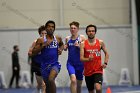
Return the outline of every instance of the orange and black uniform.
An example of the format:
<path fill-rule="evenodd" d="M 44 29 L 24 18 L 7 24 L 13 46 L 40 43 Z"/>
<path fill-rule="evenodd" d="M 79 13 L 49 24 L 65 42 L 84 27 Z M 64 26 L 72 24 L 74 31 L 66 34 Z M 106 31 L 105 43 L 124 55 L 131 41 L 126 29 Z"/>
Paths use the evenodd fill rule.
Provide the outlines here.
<path fill-rule="evenodd" d="M 91 54 L 93 56 L 93 60 L 88 62 L 84 62 L 84 71 L 85 79 L 88 90 L 92 90 L 94 89 L 94 85 L 95 83 L 99 83 L 102 84 L 102 75 L 103 71 L 101 59 L 101 48 L 100 43 L 98 39 L 95 39 L 95 44 L 93 45 L 89 45 L 88 40 L 85 40 L 84 47 L 84 57 L 88 58 Z"/>

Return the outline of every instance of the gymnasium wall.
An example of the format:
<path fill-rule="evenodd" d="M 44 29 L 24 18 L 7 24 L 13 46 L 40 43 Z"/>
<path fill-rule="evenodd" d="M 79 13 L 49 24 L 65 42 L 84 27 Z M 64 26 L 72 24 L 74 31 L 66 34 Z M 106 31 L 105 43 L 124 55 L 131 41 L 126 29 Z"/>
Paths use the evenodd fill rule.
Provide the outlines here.
<path fill-rule="evenodd" d="M 129 24 L 130 22 L 130 0 L 40 0 L 19 0 L 0 0 L 0 27 L 3 28 L 17 28 L 22 27 L 20 28 L 27 27 L 31 28 L 33 27 L 37 27 L 41 25 L 42 24 L 46 23 L 46 20 L 50 20 L 51 19 L 55 21 L 57 26 L 67 27 L 69 26 L 68 24 L 72 21 L 78 21 L 82 27 L 88 24 L 92 23 L 100 25 L 105 25 L 109 24 L 116 25 L 120 25 Z"/>
<path fill-rule="evenodd" d="M 98 27 L 98 31 L 97 32 L 96 37 L 100 39 L 103 39 L 105 43 L 110 56 L 108 67 L 105 71 L 106 72 L 107 80 L 109 85 L 118 85 L 120 77 L 120 73 L 122 68 L 128 68 L 130 73 L 130 77 L 133 84 L 134 84 L 134 78 L 137 73 L 134 74 L 134 71 L 135 67 L 133 67 L 133 42 L 136 42 L 137 40 L 133 34 L 132 36 L 132 28 L 130 25 L 127 25 L 123 26 L 110 26 L 112 27 L 106 26 L 96 26 Z M 37 28 L 31 28 L 27 29 L 23 28 L 17 29 L 0 29 L 0 71 L 3 71 L 5 75 L 6 82 L 8 85 L 12 74 L 11 61 L 11 53 L 13 50 L 13 45 L 17 44 L 18 46 L 19 44 L 20 52 L 19 50 L 20 59 L 21 71 L 26 70 L 30 71 L 30 67 L 27 62 L 27 53 L 30 46 L 34 40 L 38 37 Z M 60 63 L 62 64 L 62 68 L 58 76 L 56 81 L 58 86 L 67 86 L 69 83 L 69 77 L 66 68 L 67 52 L 64 51 L 60 57 Z M 70 35 L 69 28 L 57 28 L 55 32 L 55 34 L 59 35 L 64 39 L 68 35 Z M 79 32 L 81 34 L 87 35 L 85 33 L 85 27 L 82 27 Z M 85 83 L 82 84 L 85 85 Z M 104 59 L 103 57 L 102 60 Z"/>

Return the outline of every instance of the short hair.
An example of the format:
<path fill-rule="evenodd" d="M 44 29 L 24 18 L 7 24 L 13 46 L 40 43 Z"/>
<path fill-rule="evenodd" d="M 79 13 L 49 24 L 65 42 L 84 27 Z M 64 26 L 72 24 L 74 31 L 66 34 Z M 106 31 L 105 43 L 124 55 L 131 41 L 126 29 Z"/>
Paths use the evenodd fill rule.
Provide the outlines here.
<path fill-rule="evenodd" d="M 74 25 L 79 28 L 79 24 L 80 26 L 79 22 L 74 21 L 69 24 L 70 26 L 73 25 Z"/>
<path fill-rule="evenodd" d="M 45 26 L 43 25 L 38 28 L 38 33 L 41 34 L 41 32 L 45 30 Z"/>
<path fill-rule="evenodd" d="M 55 22 L 51 20 L 50 20 L 46 22 L 45 27 L 45 29 L 48 25 L 50 23 L 54 24 L 54 30 L 55 28 Z"/>
<path fill-rule="evenodd" d="M 13 47 L 14 51 L 18 46 L 19 45 L 14 45 Z"/>
<path fill-rule="evenodd" d="M 95 29 L 95 34 L 97 31 L 97 27 L 94 25 L 91 24 L 86 27 L 86 32 L 87 34 L 87 29 L 90 27 L 94 27 Z"/>

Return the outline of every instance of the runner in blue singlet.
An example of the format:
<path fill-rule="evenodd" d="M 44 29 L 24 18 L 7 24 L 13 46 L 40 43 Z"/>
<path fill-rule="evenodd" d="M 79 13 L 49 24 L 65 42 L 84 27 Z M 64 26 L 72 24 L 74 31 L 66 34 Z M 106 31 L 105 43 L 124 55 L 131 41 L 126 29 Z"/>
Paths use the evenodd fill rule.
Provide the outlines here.
<path fill-rule="evenodd" d="M 43 49 L 42 50 L 41 52 L 42 56 L 41 71 L 42 75 L 44 79 L 48 78 L 50 73 L 50 70 L 53 69 L 58 73 L 61 67 L 61 66 L 58 61 L 58 46 L 59 48 L 58 43 L 56 38 L 54 35 L 54 38 L 52 42 L 51 42 L 49 46 L 47 46 Z M 46 38 L 44 41 L 47 42 Z"/>
<path fill-rule="evenodd" d="M 54 36 L 53 34 L 55 30 L 55 22 L 53 21 L 49 21 L 45 24 L 46 32 L 47 30 L 47 35 L 44 37 L 38 39 L 34 48 L 32 52 L 33 52 L 33 55 L 35 55 L 39 53 L 40 51 L 41 53 L 41 59 L 42 57 L 41 62 L 42 60 L 41 65 L 41 73 L 45 82 L 46 86 L 46 93 L 56 93 L 56 91 L 55 78 L 56 78 L 58 73 L 59 73 L 61 66 L 58 61 L 58 54 L 59 56 L 62 52 L 63 48 L 63 43 L 61 37 L 57 36 Z"/>
<path fill-rule="evenodd" d="M 64 50 L 67 50 L 68 48 L 68 55 L 67 66 L 68 74 L 69 72 L 71 82 L 70 87 L 71 93 L 81 93 L 81 88 L 83 77 L 83 64 L 80 60 L 80 42 L 84 41 L 85 39 L 86 38 L 82 35 L 78 35 L 79 27 L 79 23 L 74 21 L 75 22 L 70 23 L 70 28 L 71 36 L 67 36 L 65 42 L 66 43 L 64 47 Z"/>

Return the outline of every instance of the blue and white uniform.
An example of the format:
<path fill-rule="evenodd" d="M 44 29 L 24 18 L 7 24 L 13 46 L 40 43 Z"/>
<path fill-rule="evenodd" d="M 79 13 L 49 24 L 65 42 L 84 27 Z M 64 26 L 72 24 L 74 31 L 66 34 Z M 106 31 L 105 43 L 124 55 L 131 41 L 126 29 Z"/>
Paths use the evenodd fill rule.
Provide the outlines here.
<path fill-rule="evenodd" d="M 69 39 L 67 44 L 68 46 L 68 57 L 67 64 L 67 68 L 69 75 L 74 74 L 75 74 L 77 79 L 79 80 L 83 80 L 83 68 L 84 70 L 83 64 L 80 60 L 80 48 L 74 45 L 76 41 L 77 42 L 80 43 L 80 35 L 74 40 L 73 41 L 70 37 L 70 41 Z"/>
<path fill-rule="evenodd" d="M 42 57 L 41 68 L 41 73 L 44 79 L 47 79 L 49 75 L 51 70 L 54 69 L 58 74 L 61 68 L 61 66 L 58 61 L 58 46 L 59 48 L 58 43 L 56 38 L 54 35 L 54 38 L 52 42 L 51 42 L 49 46 L 47 46 L 43 49 L 42 49 L 41 53 Z M 45 37 L 44 41 L 46 42 L 47 40 Z"/>

